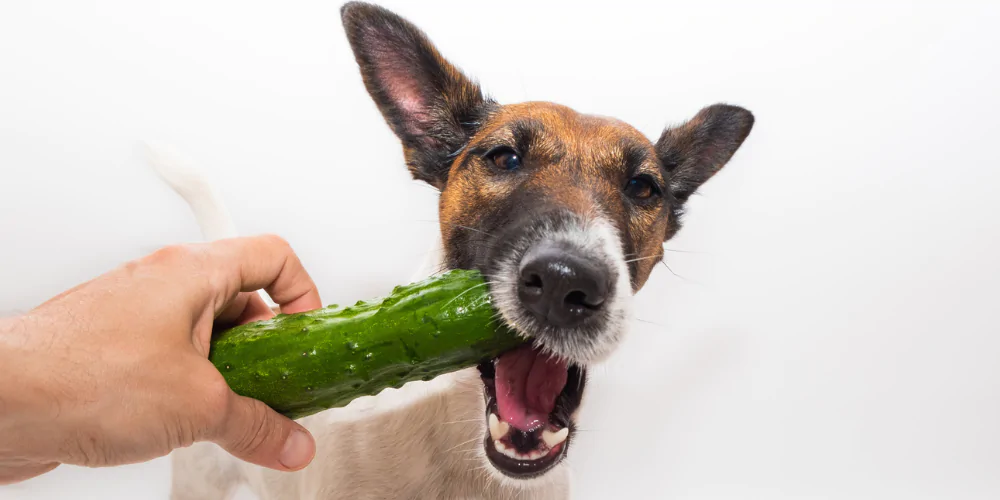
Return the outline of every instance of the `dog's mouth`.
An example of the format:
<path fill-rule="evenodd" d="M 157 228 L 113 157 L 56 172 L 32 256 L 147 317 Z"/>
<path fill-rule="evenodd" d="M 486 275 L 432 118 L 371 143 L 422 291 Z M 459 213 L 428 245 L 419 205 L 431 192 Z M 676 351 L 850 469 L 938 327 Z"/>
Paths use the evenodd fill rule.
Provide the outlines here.
<path fill-rule="evenodd" d="M 486 429 L 483 441 L 485 455 L 496 471 L 513 479 L 529 479 L 545 474 L 564 460 L 575 436 L 574 418 L 581 404 L 586 380 L 586 368 L 613 350 L 624 332 L 625 304 L 631 286 L 617 230 L 602 219 L 584 219 L 568 211 L 550 211 L 508 225 L 488 241 L 477 240 L 481 235 L 466 236 L 464 251 L 452 253 L 449 262 L 456 268 L 478 268 L 490 283 L 490 294 L 500 320 L 531 342 L 479 365 L 484 388 Z M 480 261 L 462 261 L 476 256 Z"/>
<path fill-rule="evenodd" d="M 494 360 L 481 363 L 479 368 L 484 386 L 487 427 L 484 443 L 485 455 L 501 473 L 514 478 L 525 479 L 541 475 L 557 465 L 565 456 L 574 432 L 572 416 L 580 404 L 585 383 L 585 370 L 542 352 L 538 347 L 527 345 L 503 354 Z"/>

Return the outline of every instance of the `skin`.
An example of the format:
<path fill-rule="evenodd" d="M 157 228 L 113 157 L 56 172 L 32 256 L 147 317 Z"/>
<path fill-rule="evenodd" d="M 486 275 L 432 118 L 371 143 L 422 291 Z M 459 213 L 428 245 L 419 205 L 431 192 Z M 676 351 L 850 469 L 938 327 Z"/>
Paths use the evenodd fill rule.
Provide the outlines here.
<path fill-rule="evenodd" d="M 17 482 L 48 472 L 63 463 L 97 468 L 151 460 L 202 440 L 216 443 L 239 459 L 280 471 L 300 470 L 311 461 L 316 451 L 312 436 L 300 425 L 280 415 L 258 401 L 235 395 L 207 358 L 212 329 L 267 318 L 274 314 L 254 291 L 264 288 L 285 314 L 306 311 L 322 307 L 317 288 L 288 244 L 278 237 L 266 236 L 225 240 L 207 244 L 168 247 L 65 292 L 20 317 L 0 319 L 0 417 L 0 485 Z"/>

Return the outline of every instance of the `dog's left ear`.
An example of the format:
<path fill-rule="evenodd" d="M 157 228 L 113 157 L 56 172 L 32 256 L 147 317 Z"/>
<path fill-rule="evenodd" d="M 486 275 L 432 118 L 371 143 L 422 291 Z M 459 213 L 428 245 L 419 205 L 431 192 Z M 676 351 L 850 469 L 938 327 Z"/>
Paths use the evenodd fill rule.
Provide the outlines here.
<path fill-rule="evenodd" d="M 491 108 L 493 103 L 484 97 L 479 86 L 443 58 L 421 30 L 399 16 L 381 7 L 360 2 L 349 2 L 341 8 L 342 19 L 348 39 L 360 68 L 364 84 L 389 125 L 402 142 L 407 164 L 413 176 L 440 188 L 445 186 L 451 163 L 455 156 L 470 139 Z"/>
<path fill-rule="evenodd" d="M 656 145 L 657 155 L 668 172 L 669 186 L 675 200 L 681 205 L 705 182 L 723 167 L 727 163 L 749 134 L 754 122 L 754 117 L 749 111 L 740 107 L 722 104 L 717 104 L 702 109 L 693 119 L 682 125 L 664 130 Z"/>

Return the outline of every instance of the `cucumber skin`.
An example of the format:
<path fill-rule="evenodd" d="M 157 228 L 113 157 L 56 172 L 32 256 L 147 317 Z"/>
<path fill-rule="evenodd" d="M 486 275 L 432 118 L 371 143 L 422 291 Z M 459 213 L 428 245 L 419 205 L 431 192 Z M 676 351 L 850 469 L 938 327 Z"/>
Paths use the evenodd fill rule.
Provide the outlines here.
<path fill-rule="evenodd" d="M 358 397 L 375 394 L 388 387 L 400 387 L 409 381 L 426 380 L 476 364 L 526 342 L 496 319 L 487 285 L 478 271 L 454 270 L 441 275 L 408 285 L 396 287 L 390 296 L 345 307 L 333 305 L 316 311 L 285 315 L 236 327 L 221 333 L 212 340 L 209 358 L 237 394 L 260 400 L 283 415 L 295 419 L 347 404 Z"/>

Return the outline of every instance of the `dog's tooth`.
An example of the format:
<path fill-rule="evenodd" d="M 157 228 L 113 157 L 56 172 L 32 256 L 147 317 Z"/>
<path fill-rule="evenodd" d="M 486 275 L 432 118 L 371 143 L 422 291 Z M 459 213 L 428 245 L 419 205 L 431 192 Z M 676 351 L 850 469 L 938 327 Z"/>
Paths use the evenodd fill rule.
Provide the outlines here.
<path fill-rule="evenodd" d="M 502 454 L 508 457 L 518 459 L 518 454 L 515 450 L 511 448 L 506 447 L 501 444 L 497 448 Z M 499 441 L 495 441 L 495 444 L 500 442 Z"/>
<path fill-rule="evenodd" d="M 499 424 L 498 418 L 494 413 L 490 413 L 488 417 L 488 425 L 491 436 L 495 441 L 499 440 L 503 436 L 499 434 L 498 424 Z"/>
<path fill-rule="evenodd" d="M 568 438 L 569 428 L 563 428 L 556 432 L 545 429 L 542 434 L 542 439 L 549 448 L 552 448 L 564 442 Z"/>
<path fill-rule="evenodd" d="M 507 434 L 509 430 L 509 423 L 500 421 L 496 415 L 491 412 L 488 418 L 489 428 L 491 436 L 494 440 L 499 440 Z"/>
<path fill-rule="evenodd" d="M 506 446 L 499 440 L 494 440 L 494 445 L 496 449 L 502 453 L 506 451 Z"/>

